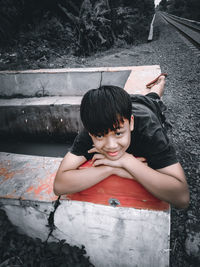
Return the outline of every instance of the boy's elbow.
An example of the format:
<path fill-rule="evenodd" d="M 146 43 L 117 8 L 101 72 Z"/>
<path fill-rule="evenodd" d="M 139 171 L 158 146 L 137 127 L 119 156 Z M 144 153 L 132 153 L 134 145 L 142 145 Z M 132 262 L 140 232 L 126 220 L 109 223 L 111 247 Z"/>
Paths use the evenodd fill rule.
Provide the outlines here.
<path fill-rule="evenodd" d="M 66 193 L 64 192 L 63 191 L 63 185 L 62 180 L 61 178 L 63 177 L 59 177 L 62 175 L 57 172 L 57 174 L 56 174 L 53 186 L 53 191 L 56 196 L 60 196 L 61 195 Z"/>
<path fill-rule="evenodd" d="M 71 179 L 67 179 L 66 175 L 64 180 L 61 173 L 57 174 L 54 181 L 53 187 L 53 191 L 56 196 L 58 196 L 66 194 L 71 194 L 78 191 L 74 190 L 73 191 L 74 187 L 73 189 L 73 183 L 69 180 Z"/>
<path fill-rule="evenodd" d="M 71 191 L 67 189 L 66 184 L 64 189 L 63 185 L 56 182 L 55 182 L 53 187 L 53 191 L 56 196 L 64 195 L 65 194 L 69 194 L 70 192 Z"/>
<path fill-rule="evenodd" d="M 183 197 L 182 204 L 182 209 L 184 209 L 188 208 L 190 200 L 189 192 Z"/>
<path fill-rule="evenodd" d="M 61 195 L 61 191 L 57 182 L 55 181 L 54 180 L 53 191 L 56 196 L 60 196 Z"/>
<path fill-rule="evenodd" d="M 178 204 L 175 206 L 180 209 L 184 209 L 188 208 L 190 200 L 190 197 L 188 189 L 184 194 L 183 193 L 179 200 Z"/>
<path fill-rule="evenodd" d="M 79 191 L 70 186 L 67 186 L 66 183 L 64 188 L 63 189 L 63 185 L 60 184 L 60 185 L 56 183 L 54 183 L 53 191 L 56 196 L 58 196 L 66 194 L 72 194 L 77 192 Z"/>

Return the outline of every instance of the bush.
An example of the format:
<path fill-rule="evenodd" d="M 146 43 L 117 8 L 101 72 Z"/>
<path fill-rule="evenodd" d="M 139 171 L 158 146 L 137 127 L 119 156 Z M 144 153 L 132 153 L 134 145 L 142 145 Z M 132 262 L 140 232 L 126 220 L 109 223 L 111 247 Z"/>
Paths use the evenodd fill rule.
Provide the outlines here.
<path fill-rule="evenodd" d="M 20 22 L 21 11 L 20 10 L 21 4 L 20 6 L 20 1 L 10 0 L 0 0 L 0 36 L 1 44 L 4 44 L 13 37 L 13 34 L 18 30 Z"/>
<path fill-rule="evenodd" d="M 75 42 L 74 45 L 75 55 L 88 55 L 98 50 L 111 47 L 113 43 L 111 23 L 110 12 L 107 5 L 105 0 L 101 0 L 93 3 L 89 0 L 84 0 L 81 6 L 78 16 L 76 16 L 70 12 L 64 7 L 60 5 L 59 6 L 65 13 L 71 25 L 74 32 L 74 38 Z"/>
<path fill-rule="evenodd" d="M 138 40 L 143 40 L 147 38 L 145 34 L 148 32 L 149 25 L 146 20 L 144 16 L 141 16 L 138 9 L 137 8 L 133 9 L 129 7 L 120 7 L 115 10 L 116 15 L 114 16 L 116 17 L 114 25 L 114 32 L 117 38 L 125 40 L 128 44 L 131 44 Z"/>
<path fill-rule="evenodd" d="M 87 56 L 96 51 L 108 49 L 122 40 L 129 44 L 139 40 L 143 41 L 147 39 L 147 35 L 154 10 L 153 0 L 138 0 L 134 1 L 126 0 L 123 1 L 119 0 L 78 0 L 74 1 L 70 0 L 0 0 L 2 8 L 0 12 L 0 38 L 8 42 L 8 43 L 16 39 L 16 43 L 27 45 L 38 43 L 39 40 L 42 44 L 43 48 L 39 49 L 39 54 L 45 54 L 46 47 L 62 50 L 71 47 L 75 54 L 79 56 L 83 55 Z M 15 31 L 17 36 L 12 36 Z"/>

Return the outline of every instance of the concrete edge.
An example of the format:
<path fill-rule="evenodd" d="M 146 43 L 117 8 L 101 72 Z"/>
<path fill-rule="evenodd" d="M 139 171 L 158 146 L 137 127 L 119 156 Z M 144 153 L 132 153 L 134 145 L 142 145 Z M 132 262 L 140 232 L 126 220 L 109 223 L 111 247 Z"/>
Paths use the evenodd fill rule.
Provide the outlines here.
<path fill-rule="evenodd" d="M 7 74 L 30 73 L 54 73 L 73 72 L 103 72 L 101 71 L 110 72 L 130 70 L 136 70 L 142 67 L 145 69 L 148 69 L 153 67 L 151 66 L 159 67 L 159 65 L 147 65 L 145 66 L 130 66 L 112 67 L 98 67 L 90 68 L 92 67 L 84 68 L 67 68 L 49 69 L 45 69 L 27 70 L 10 70 L 0 71 L 0 75 L 3 74 Z"/>
<path fill-rule="evenodd" d="M 148 41 L 152 41 L 153 39 L 153 26 L 155 18 L 155 13 L 152 20 L 152 21 L 150 25 L 150 29 L 148 39 Z"/>
<path fill-rule="evenodd" d="M 39 105 L 37 106 L 46 105 L 80 105 L 82 97 L 82 96 L 48 96 L 44 97 L 39 97 L 21 98 L 2 99 L 0 99 L 0 107 L 3 106 L 20 106 Z"/>

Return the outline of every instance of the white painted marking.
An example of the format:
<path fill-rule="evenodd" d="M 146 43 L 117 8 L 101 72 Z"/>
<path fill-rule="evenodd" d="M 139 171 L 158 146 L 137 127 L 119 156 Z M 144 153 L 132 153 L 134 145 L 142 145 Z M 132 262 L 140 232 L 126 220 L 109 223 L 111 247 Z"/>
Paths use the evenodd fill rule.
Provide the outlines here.
<path fill-rule="evenodd" d="M 149 31 L 148 41 L 151 41 L 153 38 L 153 25 L 155 18 L 155 14 L 154 14 L 150 27 L 150 33 Z"/>

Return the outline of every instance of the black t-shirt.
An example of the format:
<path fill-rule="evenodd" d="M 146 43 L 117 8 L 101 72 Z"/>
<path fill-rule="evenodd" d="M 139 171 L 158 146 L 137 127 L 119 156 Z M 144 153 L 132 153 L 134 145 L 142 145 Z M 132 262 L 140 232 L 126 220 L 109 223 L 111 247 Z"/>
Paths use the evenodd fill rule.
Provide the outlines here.
<path fill-rule="evenodd" d="M 158 169 L 166 167 L 178 162 L 175 151 L 169 140 L 162 122 L 162 111 L 161 111 L 157 101 L 145 96 L 137 95 L 131 95 L 132 103 L 132 112 L 134 116 L 134 129 L 131 133 L 131 142 L 129 148 L 125 151 L 137 157 L 142 157 L 146 158 L 147 162 L 150 167 L 154 169 Z M 91 138 L 86 130 L 84 130 L 77 135 L 71 148 L 71 153 L 72 153 L 78 156 L 84 156 L 88 160 L 92 158 L 93 154 L 86 152 L 92 147 L 93 143 Z"/>

